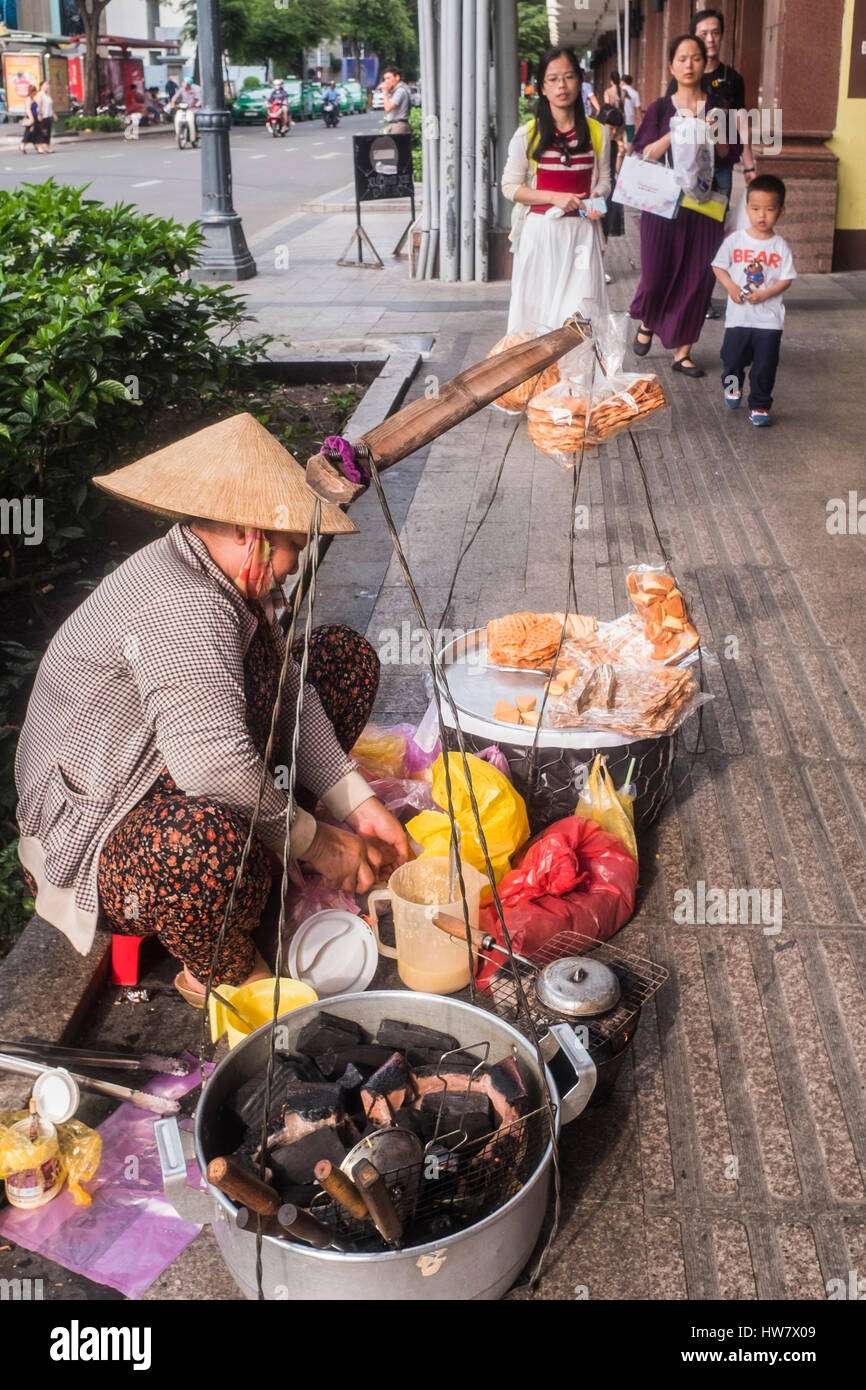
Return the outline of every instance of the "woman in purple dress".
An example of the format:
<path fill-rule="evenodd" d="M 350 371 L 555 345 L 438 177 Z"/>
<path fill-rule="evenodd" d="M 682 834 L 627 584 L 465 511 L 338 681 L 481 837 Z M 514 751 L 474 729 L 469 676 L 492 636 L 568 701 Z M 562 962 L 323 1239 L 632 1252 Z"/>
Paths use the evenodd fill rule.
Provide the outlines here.
<path fill-rule="evenodd" d="M 711 263 L 724 237 L 724 224 L 696 211 L 681 208 L 671 220 L 649 213 L 641 213 L 641 278 L 628 314 L 641 322 L 632 345 L 637 356 L 645 356 L 656 333 L 665 347 L 674 349 L 673 371 L 700 378 L 706 373 L 691 361 L 691 345 L 698 339 L 712 295 L 714 280 Z M 707 119 L 705 96 L 700 85 L 706 62 L 706 49 L 701 39 L 684 35 L 671 42 L 668 65 L 678 87 L 674 93 L 651 104 L 634 139 L 633 150 L 653 162 L 671 163 L 670 119 L 677 113 Z M 727 143 L 714 145 L 716 164 L 724 164 L 729 154 Z M 715 102 L 716 109 L 726 104 Z"/>

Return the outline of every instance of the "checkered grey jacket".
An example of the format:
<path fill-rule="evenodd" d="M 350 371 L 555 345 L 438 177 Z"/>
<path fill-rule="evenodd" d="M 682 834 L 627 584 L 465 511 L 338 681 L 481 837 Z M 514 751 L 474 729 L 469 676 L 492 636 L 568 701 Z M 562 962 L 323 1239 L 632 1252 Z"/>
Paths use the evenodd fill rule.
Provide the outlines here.
<path fill-rule="evenodd" d="M 203 541 L 183 525 L 176 525 L 162 538 L 135 553 L 95 589 L 56 632 L 39 667 L 15 757 L 21 861 L 38 882 L 37 912 L 64 932 L 83 955 L 92 946 L 98 918 L 97 876 L 100 853 L 109 834 L 146 794 L 164 767 L 187 795 L 206 795 L 251 817 L 263 766 L 246 725 L 244 657 L 257 626 L 256 616 L 233 583 L 212 560 Z M 297 771 L 299 780 L 340 820 L 372 793 L 351 759 L 341 749 L 315 690 L 307 685 Z M 271 778 L 266 778 L 257 829 L 268 846 L 282 849 L 287 797 Z M 288 763 L 299 669 L 292 661 L 282 702 L 278 762 Z M 292 854 L 301 856 L 315 835 L 315 820 L 299 809 L 292 826 Z M 280 650 L 284 651 L 283 633 L 275 623 Z"/>

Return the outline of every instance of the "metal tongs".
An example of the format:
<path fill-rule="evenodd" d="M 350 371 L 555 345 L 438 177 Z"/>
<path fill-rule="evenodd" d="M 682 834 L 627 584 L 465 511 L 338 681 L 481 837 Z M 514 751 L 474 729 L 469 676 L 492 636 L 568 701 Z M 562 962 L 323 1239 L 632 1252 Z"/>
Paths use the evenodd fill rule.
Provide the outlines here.
<path fill-rule="evenodd" d="M 70 1047 L 52 1043 L 26 1040 L 19 1042 L 0 1041 L 0 1053 L 16 1057 L 31 1058 L 49 1065 L 54 1064 L 67 1067 L 71 1064 L 110 1070 L 141 1071 L 187 1077 L 190 1069 L 188 1064 L 176 1058 L 147 1053 L 137 1057 L 123 1052 Z"/>
<path fill-rule="evenodd" d="M 80 1089 L 92 1091 L 129 1103 L 140 1109 L 162 1116 L 177 1114 L 180 1108 L 178 1101 L 162 1097 L 76 1073 L 69 1073 Z M 0 1053 L 0 1071 L 36 1077 L 56 1070 L 47 1063 Z"/>

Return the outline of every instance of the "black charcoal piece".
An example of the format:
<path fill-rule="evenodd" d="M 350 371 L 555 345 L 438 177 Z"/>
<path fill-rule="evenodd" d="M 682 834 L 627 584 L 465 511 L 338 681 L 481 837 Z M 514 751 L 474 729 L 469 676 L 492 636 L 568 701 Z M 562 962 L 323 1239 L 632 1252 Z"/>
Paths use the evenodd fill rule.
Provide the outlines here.
<path fill-rule="evenodd" d="M 468 1063 L 473 1067 L 477 1065 L 478 1059 L 473 1057 L 471 1053 L 461 1052 L 451 1054 L 442 1061 L 443 1055 L 437 1048 L 408 1048 L 406 1055 L 410 1066 L 415 1069 L 432 1066 L 438 1071 L 440 1064 L 446 1069 L 455 1064 L 464 1064 Z"/>
<path fill-rule="evenodd" d="M 405 1056 L 395 1050 L 381 1067 L 366 1080 L 364 1090 L 373 1096 L 385 1096 L 402 1089 L 410 1089 L 410 1072 Z"/>
<path fill-rule="evenodd" d="M 419 1066 L 414 1069 L 416 1077 L 420 1080 L 436 1078 L 441 1071 L 442 1078 L 446 1078 L 450 1075 L 460 1078 L 467 1077 L 477 1068 L 479 1062 L 463 1060 L 459 1057 L 445 1059 L 445 1063 Z M 482 1074 L 480 1069 L 477 1076 Z"/>
<path fill-rule="evenodd" d="M 394 1115 L 394 1125 L 399 1128 L 408 1130 L 424 1140 L 432 1136 L 434 1125 L 430 1121 L 430 1117 L 422 1112 L 411 1107 L 405 1107 L 396 1111 Z"/>
<path fill-rule="evenodd" d="M 493 1129 L 493 1114 L 489 1097 L 485 1094 L 472 1091 L 453 1093 L 445 1091 L 426 1093 L 421 1099 L 421 1110 L 443 1115 L 456 1120 L 463 1115 L 483 1116 L 489 1123 L 488 1128 Z"/>
<path fill-rule="evenodd" d="M 362 1074 L 354 1064 L 349 1063 L 345 1071 L 342 1076 L 335 1078 L 335 1083 L 342 1091 L 347 1092 L 356 1089 L 363 1084 L 364 1078 Z"/>
<path fill-rule="evenodd" d="M 382 1019 L 375 1039 L 379 1044 L 404 1053 L 409 1048 L 437 1050 L 440 1057 L 443 1052 L 460 1047 L 459 1040 L 450 1035 L 424 1026 L 391 1019 Z"/>
<path fill-rule="evenodd" d="M 385 1063 L 391 1055 L 391 1049 L 374 1044 L 357 1044 L 350 1047 L 331 1048 L 323 1053 L 316 1055 L 316 1062 L 320 1071 L 329 1078 L 341 1074 L 349 1064 L 359 1068 L 366 1077 Z"/>
<path fill-rule="evenodd" d="M 327 1158 L 337 1169 L 345 1157 L 347 1151 L 332 1127 L 326 1126 L 290 1144 L 269 1150 L 268 1163 L 281 1180 L 301 1184 L 312 1183 L 316 1163 Z"/>
<path fill-rule="evenodd" d="M 316 1194 L 322 1190 L 314 1184 L 298 1184 L 284 1178 L 279 1170 L 275 1165 L 271 1183 L 284 1202 L 288 1202 L 300 1208 L 308 1208 L 314 1200 Z"/>
<path fill-rule="evenodd" d="M 260 1129 L 264 1111 L 266 1088 L 266 1074 L 264 1070 L 246 1082 L 225 1100 L 225 1108 L 239 1120 L 244 1127 Z M 285 1096 L 287 1086 L 298 1079 L 298 1069 L 294 1060 L 278 1054 L 275 1059 L 271 1090 L 271 1101 L 269 1113 L 269 1124 L 277 1124 Z"/>
<path fill-rule="evenodd" d="M 296 1041 L 296 1046 L 298 1050 L 314 1058 L 331 1049 L 340 1050 L 366 1042 L 365 1032 L 359 1025 L 350 1020 L 322 1012 L 302 1029 Z"/>
<path fill-rule="evenodd" d="M 334 1116 L 341 1110 L 343 1102 L 343 1091 L 339 1085 L 331 1082 L 314 1083 L 299 1081 L 288 1083 L 284 1091 L 281 1116 L 284 1122 L 289 1115 L 298 1115 L 310 1122 L 326 1120 Z"/>
<path fill-rule="evenodd" d="M 522 1113 L 528 1099 L 528 1095 L 520 1073 L 514 1060 L 510 1057 L 506 1057 L 503 1061 L 492 1066 L 487 1069 L 489 1075 L 491 1087 L 505 1098 L 506 1102 Z"/>

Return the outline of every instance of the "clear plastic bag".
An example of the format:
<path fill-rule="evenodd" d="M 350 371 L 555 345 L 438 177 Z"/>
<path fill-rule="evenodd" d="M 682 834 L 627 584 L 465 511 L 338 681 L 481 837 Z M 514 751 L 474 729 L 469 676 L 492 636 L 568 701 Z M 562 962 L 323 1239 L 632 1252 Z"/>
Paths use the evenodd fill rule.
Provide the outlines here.
<path fill-rule="evenodd" d="M 520 414 L 533 396 L 558 381 L 560 373 L 557 365 L 553 364 L 505 393 L 493 402 L 494 406 L 508 413 Z M 492 357 L 520 344 L 531 340 L 535 335 L 528 332 L 516 332 L 505 335 L 488 353 L 487 358 Z"/>
<path fill-rule="evenodd" d="M 630 373 L 622 370 L 628 338 L 630 322 L 626 315 L 602 314 L 593 319 L 593 338 L 562 360 L 560 382 L 533 397 L 527 409 L 529 436 L 538 448 L 556 458 L 565 466 L 571 466 L 581 449 L 591 449 L 625 429 L 630 428 L 646 416 L 669 405 L 655 373 Z M 596 347 L 604 366 L 596 358 Z"/>
<path fill-rule="evenodd" d="M 626 582 L 633 608 L 642 626 L 644 635 L 651 644 L 651 656 L 654 661 L 679 661 L 700 644 L 698 632 L 690 621 L 684 596 L 675 578 L 659 566 L 641 564 L 627 569 Z"/>
<path fill-rule="evenodd" d="M 700 117 L 675 114 L 670 120 L 671 152 L 675 177 L 683 193 L 698 203 L 703 203 L 709 198 L 714 176 L 714 153 L 709 125 Z"/>
<path fill-rule="evenodd" d="M 638 855 L 634 826 L 634 787 L 617 790 L 607 767 L 607 757 L 602 754 L 596 754 L 585 785 L 580 792 L 575 812 L 577 816 L 591 819 L 604 830 L 613 835 L 623 844 L 633 858 L 637 861 Z"/>
<path fill-rule="evenodd" d="M 548 704 L 546 722 L 552 728 L 584 728 L 592 730 L 609 730 L 634 739 L 656 737 L 674 732 L 693 711 L 713 697 L 700 691 L 694 672 L 686 668 L 659 664 L 651 667 L 597 667 L 590 675 L 575 682 L 569 690 Z"/>
<path fill-rule="evenodd" d="M 364 773 L 368 775 L 368 779 L 401 779 L 414 778 L 427 771 L 432 764 L 438 752 L 438 744 L 428 750 L 417 743 L 414 738 L 426 721 L 422 721 L 422 725 L 416 726 L 408 723 L 385 727 L 370 723 L 365 727 L 351 751 L 351 755 Z"/>
<path fill-rule="evenodd" d="M 5 1178 L 14 1172 L 33 1168 L 50 1157 L 49 1149 L 56 1153 L 57 1148 L 67 1176 L 69 1190 L 75 1205 L 89 1205 L 92 1199 L 81 1185 L 95 1176 L 99 1166 L 102 1149 L 102 1140 L 97 1132 L 77 1120 L 72 1120 L 56 1125 L 56 1145 L 31 1145 L 29 1141 L 22 1143 L 20 1133 L 15 1133 L 14 1126 L 29 1117 L 29 1111 L 0 1112 L 0 1178 Z"/>

